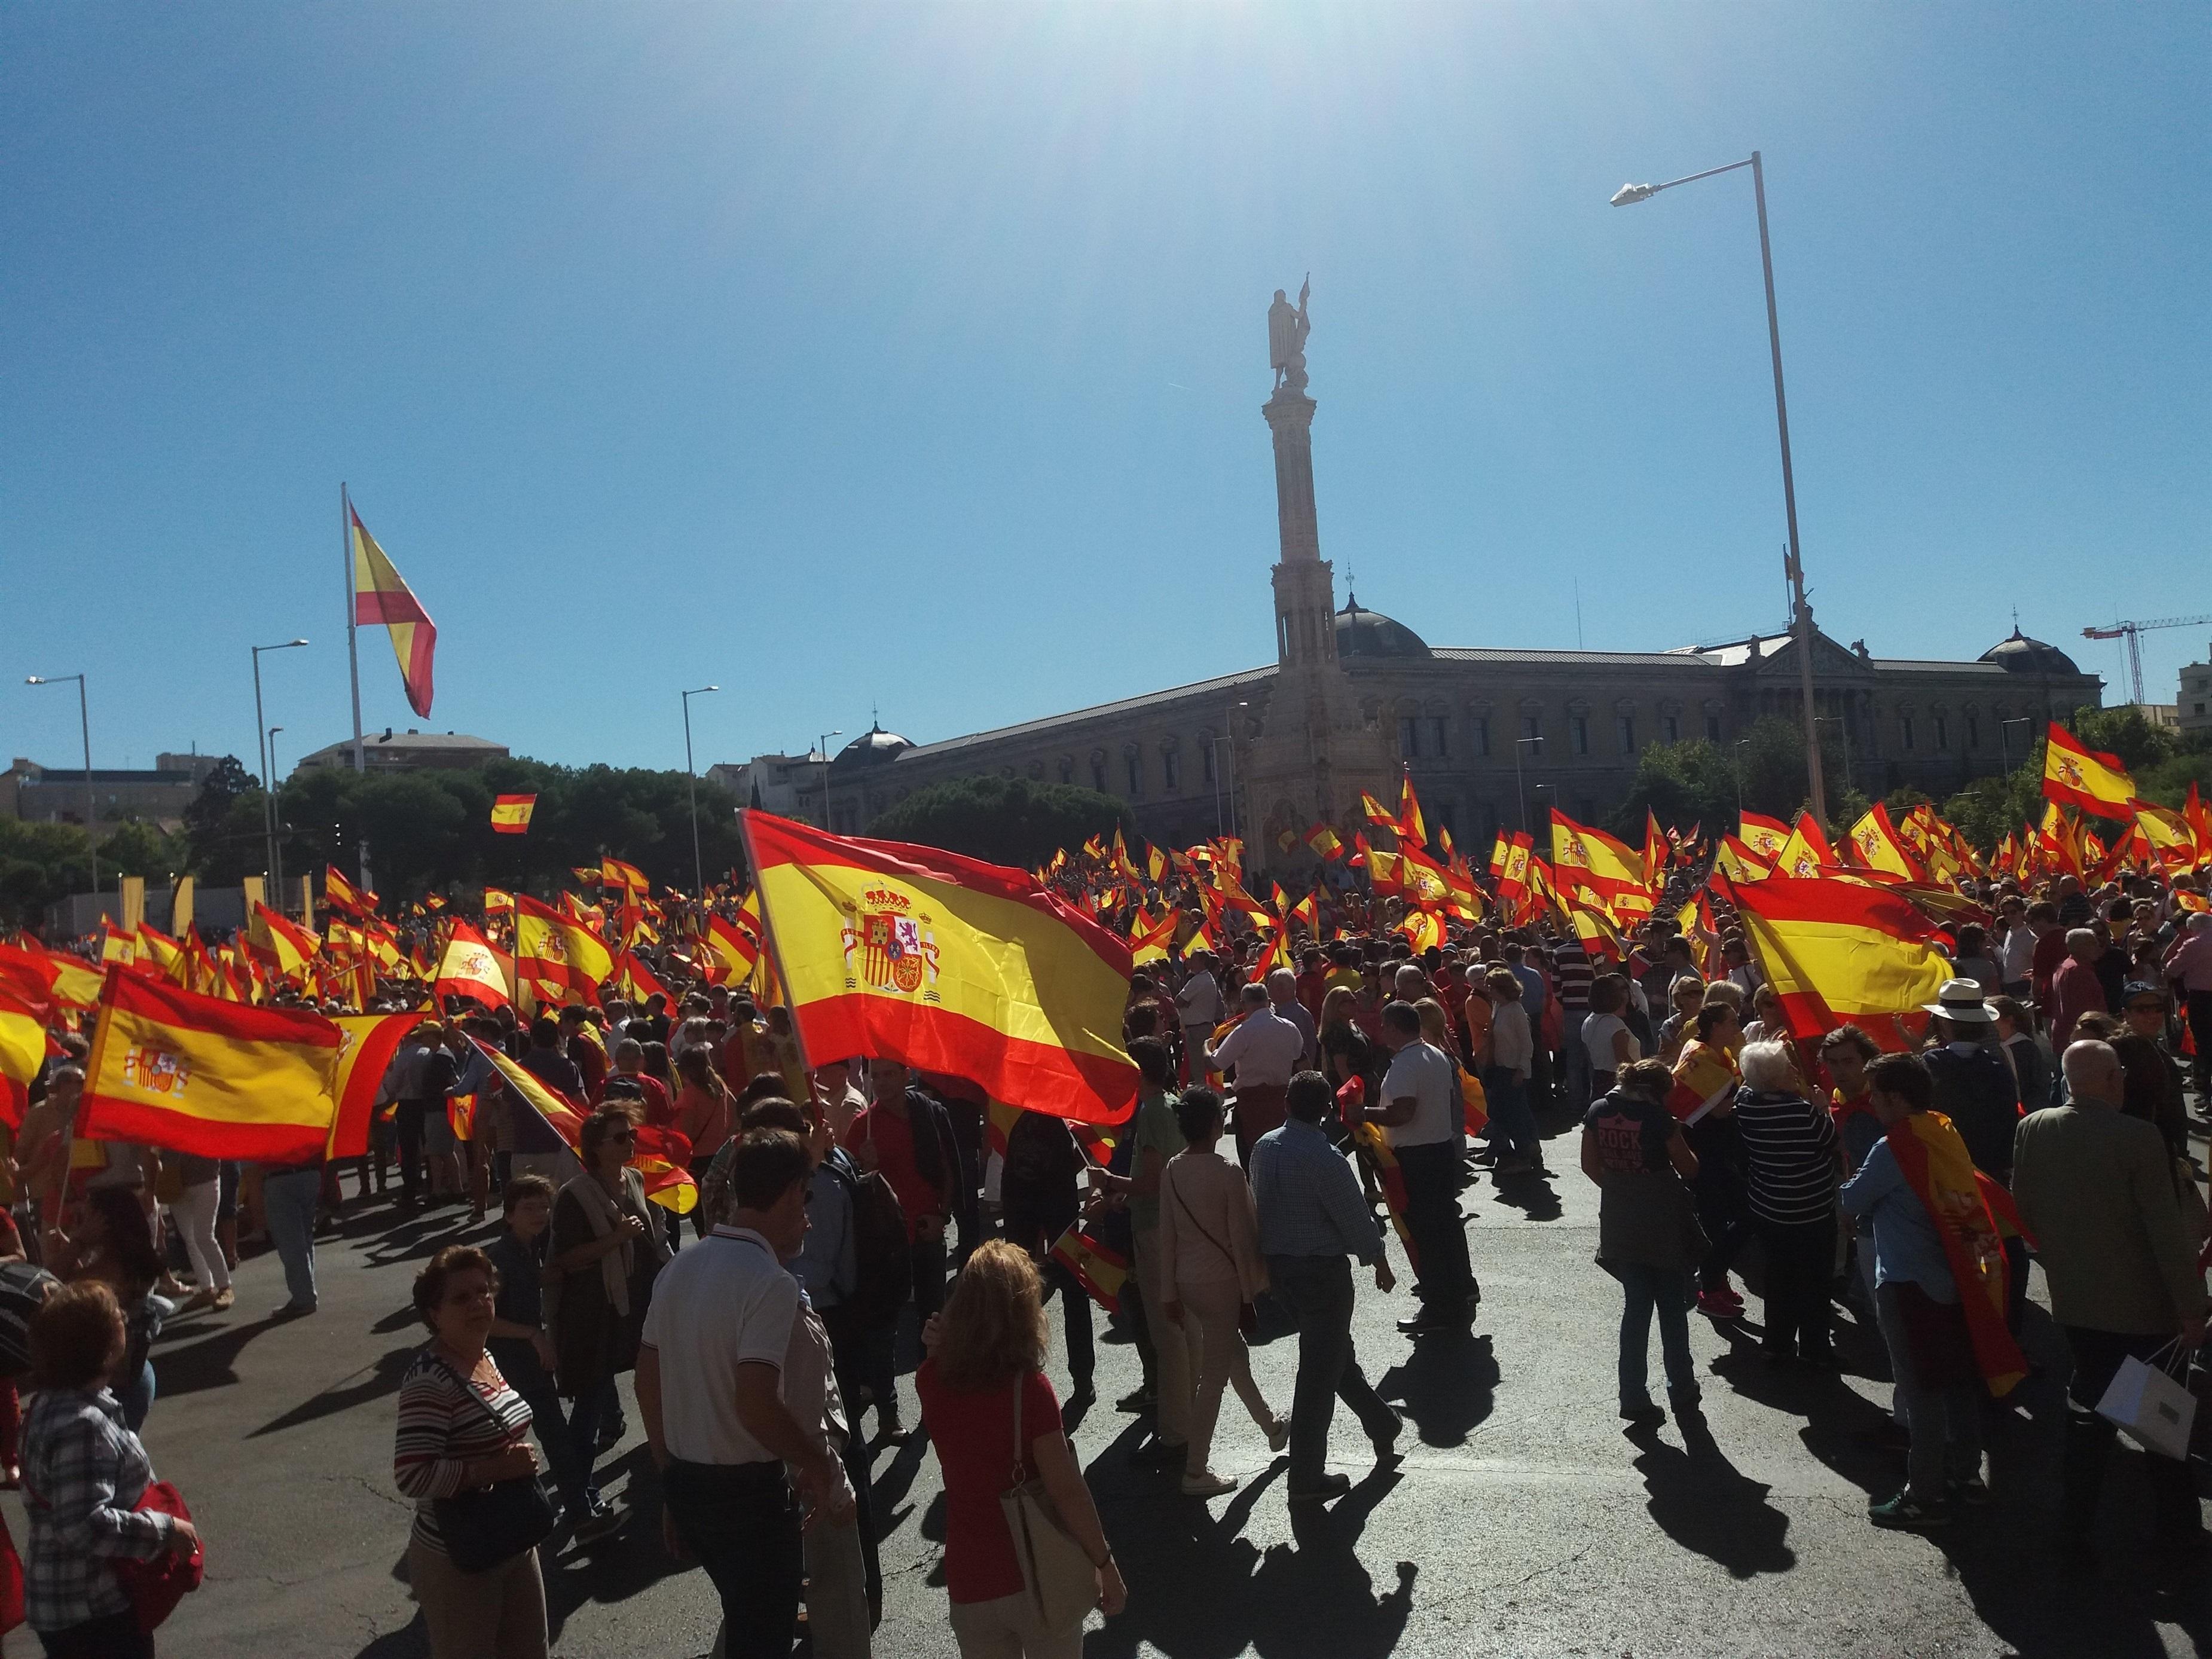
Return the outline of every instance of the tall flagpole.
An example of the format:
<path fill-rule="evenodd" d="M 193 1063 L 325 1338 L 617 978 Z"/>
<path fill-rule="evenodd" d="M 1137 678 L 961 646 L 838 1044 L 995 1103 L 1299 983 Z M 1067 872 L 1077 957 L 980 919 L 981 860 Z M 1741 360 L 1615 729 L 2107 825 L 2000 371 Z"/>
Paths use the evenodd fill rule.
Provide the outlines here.
<path fill-rule="evenodd" d="M 342 563 L 345 589 L 345 606 L 354 732 L 353 743 L 353 767 L 357 775 L 365 771 L 364 748 L 358 665 L 354 561 L 351 543 L 351 511 L 345 483 L 341 483 L 342 530 Z M 358 842 L 357 876 L 363 890 L 373 890 L 369 848 L 365 835 Z"/>

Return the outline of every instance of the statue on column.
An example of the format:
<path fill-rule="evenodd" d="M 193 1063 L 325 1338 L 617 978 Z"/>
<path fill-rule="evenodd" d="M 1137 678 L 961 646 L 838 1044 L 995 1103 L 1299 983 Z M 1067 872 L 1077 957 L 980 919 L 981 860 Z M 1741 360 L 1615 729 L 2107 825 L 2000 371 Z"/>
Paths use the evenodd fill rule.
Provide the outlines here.
<path fill-rule="evenodd" d="M 1310 327 L 1308 309 L 1310 273 L 1303 283 L 1296 307 L 1290 304 L 1283 289 L 1276 290 L 1267 315 L 1271 364 L 1275 374 L 1274 391 L 1303 393 L 1308 382 L 1304 348 Z"/>

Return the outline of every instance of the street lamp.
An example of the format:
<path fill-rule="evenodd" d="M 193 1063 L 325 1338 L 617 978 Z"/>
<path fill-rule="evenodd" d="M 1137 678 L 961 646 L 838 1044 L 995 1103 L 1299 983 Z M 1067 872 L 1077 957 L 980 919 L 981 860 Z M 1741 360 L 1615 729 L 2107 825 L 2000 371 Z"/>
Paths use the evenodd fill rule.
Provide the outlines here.
<path fill-rule="evenodd" d="M 827 745 L 829 738 L 843 734 L 841 728 L 820 735 L 817 740 L 818 751 L 822 754 L 823 768 L 823 809 L 824 814 L 823 829 L 828 832 L 830 829 L 830 756 Z"/>
<path fill-rule="evenodd" d="M 94 788 L 88 733 L 88 720 L 85 676 L 81 672 L 74 675 L 46 677 L 27 676 L 26 685 L 53 684 L 74 681 L 78 684 L 80 696 L 81 733 L 82 738 L 86 795 L 86 821 L 93 896 L 97 900 L 100 890 L 96 844 L 96 804 Z"/>
<path fill-rule="evenodd" d="M 270 874 L 275 884 L 275 908 L 281 915 L 285 912 L 281 843 L 276 836 L 276 828 L 272 828 L 270 837 Z M 272 784 L 276 764 L 275 737 L 284 729 L 281 725 L 266 728 L 265 749 Z M 267 792 L 265 802 L 272 825 L 281 829 L 281 815 L 276 805 L 272 792 Z"/>
<path fill-rule="evenodd" d="M 703 875 L 696 813 L 696 773 L 694 767 L 691 733 L 689 718 L 689 699 L 691 696 L 718 692 L 719 685 L 710 684 L 704 687 L 683 691 L 681 695 L 686 747 L 687 781 L 691 830 L 695 856 L 695 900 L 703 902 Z"/>
<path fill-rule="evenodd" d="M 1742 831 L 1743 805 L 1743 775 L 1744 751 L 1749 744 L 1749 738 L 1740 738 L 1735 741 L 1735 770 L 1739 820 L 1739 835 Z"/>
<path fill-rule="evenodd" d="M 268 751 L 264 727 L 264 715 L 258 658 L 263 652 L 305 647 L 310 642 L 303 637 L 281 643 L 252 647 L 256 703 L 258 763 L 262 770 L 266 867 L 273 878 L 276 866 L 274 762 Z"/>
<path fill-rule="evenodd" d="M 2018 717 L 2008 720 L 2000 720 L 1998 726 L 2004 775 L 2008 777 L 2010 771 L 2008 732 L 2009 727 L 2015 725 L 2032 726 L 2036 723 L 2033 717 Z"/>
<path fill-rule="evenodd" d="M 1850 762 L 1850 734 L 1848 728 L 1839 731 L 1839 746 L 1844 760 L 1847 791 L 1854 790 Z M 1843 716 L 1817 716 L 1816 720 L 1819 725 L 1835 724 L 1843 729 L 1847 726 Z"/>
<path fill-rule="evenodd" d="M 1645 201 L 1663 190 L 1748 167 L 1753 172 L 1764 276 L 1789 541 L 1785 573 L 1792 584 L 1794 605 L 1793 623 L 1799 647 L 1811 807 L 1816 821 L 1825 825 L 1826 818 L 1823 769 L 1818 740 L 1813 677 L 1811 613 L 1805 598 L 1775 294 L 1760 153 L 1754 151 L 1745 160 L 1656 185 L 1626 185 L 1609 199 L 1618 208 Z"/>
<path fill-rule="evenodd" d="M 1230 838 L 1233 840 L 1238 839 L 1237 818 L 1234 775 L 1235 749 L 1238 717 L 1248 713 L 1250 706 L 1248 702 L 1240 702 L 1231 705 L 1227 720 L 1229 729 L 1224 739 L 1228 744 L 1227 791 Z"/>
<path fill-rule="evenodd" d="M 1540 736 L 1518 738 L 1516 741 L 1515 755 L 1516 778 L 1516 792 L 1518 795 L 1523 834 L 1534 834 L 1529 823 L 1522 767 L 1522 750 L 1530 745 L 1534 745 L 1540 752 L 1543 740 Z"/>

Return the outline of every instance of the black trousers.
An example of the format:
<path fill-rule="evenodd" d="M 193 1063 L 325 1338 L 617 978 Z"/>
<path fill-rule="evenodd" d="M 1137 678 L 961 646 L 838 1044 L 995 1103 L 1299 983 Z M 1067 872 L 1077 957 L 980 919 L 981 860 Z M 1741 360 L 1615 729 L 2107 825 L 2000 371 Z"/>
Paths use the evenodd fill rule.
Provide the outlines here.
<path fill-rule="evenodd" d="M 1464 1227 L 1458 1208 L 1460 1163 L 1455 1145 L 1449 1140 L 1395 1149 L 1407 1192 L 1407 1223 L 1419 1261 L 1419 1294 L 1425 1311 L 1463 1322 L 1470 1298 L 1479 1294 L 1471 1265 Z"/>
<path fill-rule="evenodd" d="M 726 1659 L 788 1659 L 795 1637 L 805 1577 L 800 1507 L 781 1462 L 713 1466 L 672 1460 L 664 1472 L 662 1490 L 684 1546 L 698 1559 L 720 1595 L 726 1636 Z"/>
<path fill-rule="evenodd" d="M 2074 1367 L 2068 1388 L 2068 1425 L 2062 1484 L 2061 1526 L 2069 1534 L 2087 1535 L 2094 1525 L 2106 1470 L 2118 1432 L 2117 1425 L 2097 1413 L 2096 1407 L 2124 1361 L 2130 1357 L 2147 1360 L 2172 1340 L 2167 1336 L 2126 1334 L 2064 1326 Z M 2145 1472 L 2152 1490 L 2154 1518 L 2160 1536 L 2169 1541 L 2182 1540 L 2200 1529 L 2202 1523 L 2191 1465 L 2150 1453 L 2144 1454 Z"/>
<path fill-rule="evenodd" d="M 1088 1389 L 1095 1376 L 1095 1348 L 1091 1304 L 1089 1295 L 1073 1273 L 1057 1259 L 1048 1257 L 1041 1272 L 1046 1297 L 1056 1292 L 1061 1298 L 1071 1378 L 1079 1389 Z"/>
<path fill-rule="evenodd" d="M 1825 1352 L 1830 1345 L 1831 1319 L 1829 1296 L 1835 1237 L 1833 1217 L 1815 1222 L 1784 1225 L 1759 1218 L 1754 1224 L 1764 1249 L 1765 1263 L 1765 1346 L 1770 1352 L 1788 1352 L 1794 1349 L 1810 1354 Z"/>
<path fill-rule="evenodd" d="M 424 1102 L 403 1100 L 396 1103 L 394 1120 L 404 1198 L 411 1205 L 420 1198 L 423 1172 L 425 1106 Z"/>
<path fill-rule="evenodd" d="M 1298 1332 L 1298 1358 L 1292 1402 L 1287 1487 L 1292 1494 L 1313 1489 L 1325 1474 L 1330 1426 L 1339 1399 L 1352 1409 L 1371 1439 L 1395 1434 L 1399 1419 L 1367 1380 L 1358 1363 L 1350 1328 L 1356 1295 L 1346 1257 L 1268 1257 L 1273 1290 L 1292 1313 Z"/>
<path fill-rule="evenodd" d="M 2212 990 L 2191 990 L 2186 993 L 2185 1017 L 2195 1049 L 2191 1065 L 2194 1088 L 2200 1097 L 2200 1109 L 2209 1107 L 2203 1097 L 2212 1093 Z"/>

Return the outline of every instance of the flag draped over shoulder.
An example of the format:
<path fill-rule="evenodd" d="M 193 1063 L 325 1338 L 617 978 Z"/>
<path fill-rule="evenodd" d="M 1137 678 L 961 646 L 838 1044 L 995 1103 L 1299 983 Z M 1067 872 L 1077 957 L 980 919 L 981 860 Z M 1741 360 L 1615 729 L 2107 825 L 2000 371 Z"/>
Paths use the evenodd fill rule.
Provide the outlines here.
<path fill-rule="evenodd" d="M 2112 755 L 2090 750 L 2065 728 L 2052 721 L 2048 726 L 2042 792 L 2048 799 L 2097 815 L 2123 819 L 2130 818 L 2136 790 L 2123 763 Z"/>
<path fill-rule="evenodd" d="M 325 1150 L 327 1158 L 362 1157 L 368 1152 L 371 1127 L 381 1081 L 404 1037 L 428 1016 L 422 1010 L 402 1013 L 341 1015 L 333 1018 L 343 1040 L 332 1091 L 336 1104 Z"/>
<path fill-rule="evenodd" d="M 1960 1296 L 1978 1368 L 1992 1395 L 2002 1397 L 2026 1376 L 2027 1361 L 2007 1329 L 2008 1271 L 2000 1232 L 1984 1194 L 1984 1179 L 1976 1169 L 1961 1136 L 1948 1116 L 1933 1111 L 1911 1115 L 1888 1130 L 1885 1138 L 1906 1181 L 1936 1223 Z"/>
<path fill-rule="evenodd" d="M 311 1011 L 245 1006 L 112 969 L 103 988 L 98 1025 L 75 1132 L 82 1138 L 138 1142 L 199 1157 L 280 1163 L 301 1162 L 324 1153 L 336 1108 L 334 1092 L 343 1038 L 337 1025 Z"/>
<path fill-rule="evenodd" d="M 929 848 L 840 837 L 750 809 L 739 814 L 766 926 L 803 1048 L 811 1061 L 866 1054 L 970 1079 L 994 1099 L 1085 1122 L 1118 1122 L 1134 1109 L 1139 1078 L 1119 1039 L 1132 963 L 1127 944 L 1023 873 Z"/>
<path fill-rule="evenodd" d="M 1885 1049 L 1910 1048 L 1912 1031 L 1925 1024 L 1921 1007 L 1934 1001 L 1954 969 L 1935 945 L 1936 925 L 1903 895 L 1859 881 L 1837 878 L 1735 882 L 1722 877 L 1719 883 L 1736 910 L 1750 947 L 1782 1003 L 1792 1036 L 1814 1039 L 1844 1023 L 1858 1023 Z"/>
<path fill-rule="evenodd" d="M 355 622 L 358 625 L 382 625 L 387 629 L 410 707 L 422 717 L 430 714 L 433 696 L 433 663 L 437 630 L 423 608 L 349 503 L 354 564 Z"/>

